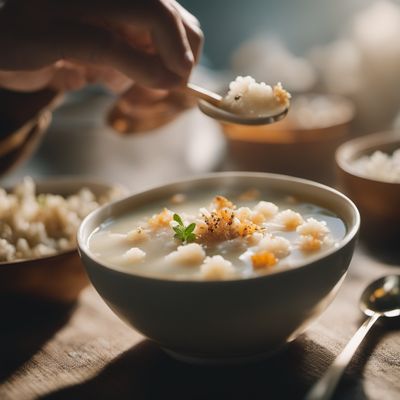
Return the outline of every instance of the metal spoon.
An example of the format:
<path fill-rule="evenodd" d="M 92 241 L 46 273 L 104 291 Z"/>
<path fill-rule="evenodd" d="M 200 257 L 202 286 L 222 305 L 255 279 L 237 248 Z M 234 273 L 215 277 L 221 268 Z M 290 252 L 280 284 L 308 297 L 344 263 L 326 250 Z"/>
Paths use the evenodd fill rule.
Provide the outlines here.
<path fill-rule="evenodd" d="M 390 275 L 372 282 L 364 291 L 360 299 L 360 308 L 368 317 L 365 321 L 325 373 L 306 395 L 304 400 L 326 400 L 330 399 L 334 392 L 338 382 L 361 342 L 375 322 L 381 317 L 395 317 L 400 316 L 400 275 Z"/>
<path fill-rule="evenodd" d="M 218 120 L 222 122 L 244 125 L 264 125 L 279 121 L 285 117 L 288 111 L 288 107 L 280 111 L 276 114 L 257 116 L 249 116 L 233 113 L 224 109 L 222 106 L 222 96 L 209 90 L 190 83 L 188 83 L 186 89 L 188 93 L 199 98 L 199 107 L 202 112 L 210 117 Z"/>

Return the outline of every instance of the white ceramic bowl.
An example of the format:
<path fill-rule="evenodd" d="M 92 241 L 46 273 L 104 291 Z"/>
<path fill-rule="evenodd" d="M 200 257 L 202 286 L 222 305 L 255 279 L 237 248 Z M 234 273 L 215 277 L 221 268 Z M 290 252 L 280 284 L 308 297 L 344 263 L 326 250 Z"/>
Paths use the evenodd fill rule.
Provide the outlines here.
<path fill-rule="evenodd" d="M 111 309 L 125 321 L 145 336 L 157 342 L 165 349 L 177 357 L 185 360 L 207 362 L 227 362 L 255 358 L 273 352 L 298 336 L 327 306 L 335 296 L 344 278 L 352 256 L 360 221 L 358 210 L 349 199 L 337 191 L 317 183 L 287 176 L 262 173 L 231 172 L 214 174 L 174 183 L 137 194 L 94 211 L 81 224 L 78 234 L 78 247 L 91 282 Z M 150 278 L 112 269 L 92 254 L 88 247 L 88 239 L 93 230 L 107 219 L 120 216 L 152 201 L 170 198 L 174 193 L 202 189 L 215 193 L 231 187 L 237 189 L 259 188 L 281 196 L 293 195 L 304 201 L 309 201 L 327 208 L 340 216 L 347 226 L 347 232 L 337 248 L 333 248 L 306 265 L 291 269 L 282 269 L 262 277 L 224 281 L 177 281 Z"/>

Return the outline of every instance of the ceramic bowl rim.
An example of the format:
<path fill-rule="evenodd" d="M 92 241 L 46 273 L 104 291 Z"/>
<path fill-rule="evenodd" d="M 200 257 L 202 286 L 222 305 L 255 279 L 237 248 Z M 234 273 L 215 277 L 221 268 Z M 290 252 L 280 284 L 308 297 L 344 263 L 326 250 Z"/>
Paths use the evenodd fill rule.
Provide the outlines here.
<path fill-rule="evenodd" d="M 102 269 L 140 280 L 150 282 L 158 282 L 163 284 L 204 285 L 228 285 L 240 282 L 249 282 L 264 279 L 268 279 L 272 276 L 289 272 L 304 268 L 322 260 L 338 252 L 355 239 L 360 227 L 360 215 L 358 210 L 354 203 L 346 196 L 337 190 L 325 185 L 309 180 L 280 174 L 266 173 L 260 172 L 231 171 L 227 172 L 215 172 L 177 180 L 173 180 L 165 184 L 153 186 L 145 190 L 134 193 L 123 199 L 114 201 L 99 208 L 91 212 L 82 222 L 79 227 L 77 235 L 78 251 L 81 258 L 83 254 L 91 260 L 97 268 Z M 354 224 L 348 227 L 346 234 L 340 241 L 338 245 L 317 256 L 309 261 L 294 268 L 288 267 L 264 275 L 224 280 L 212 280 L 208 281 L 188 279 L 168 279 L 142 275 L 125 271 L 121 268 L 111 267 L 107 265 L 93 255 L 88 246 L 88 238 L 93 231 L 89 233 L 86 238 L 84 232 L 86 226 L 101 213 L 105 212 L 106 209 L 124 202 L 129 202 L 137 196 L 146 193 L 166 189 L 177 184 L 183 184 L 193 182 L 200 182 L 208 179 L 221 178 L 229 178 L 233 178 L 258 177 L 270 180 L 296 182 L 303 185 L 312 186 L 321 190 L 327 191 L 334 195 L 339 197 L 346 202 L 354 218 Z"/>
<path fill-rule="evenodd" d="M 400 148 L 400 130 L 389 130 L 370 134 L 349 140 L 339 146 L 335 153 L 335 158 L 337 166 L 344 172 L 359 179 L 369 183 L 389 185 L 400 188 L 400 182 L 392 182 L 370 178 L 354 170 L 351 164 L 350 160 L 353 155 L 358 152 L 363 153 L 368 149 L 372 149 L 381 145 L 390 144 L 398 142 Z"/>

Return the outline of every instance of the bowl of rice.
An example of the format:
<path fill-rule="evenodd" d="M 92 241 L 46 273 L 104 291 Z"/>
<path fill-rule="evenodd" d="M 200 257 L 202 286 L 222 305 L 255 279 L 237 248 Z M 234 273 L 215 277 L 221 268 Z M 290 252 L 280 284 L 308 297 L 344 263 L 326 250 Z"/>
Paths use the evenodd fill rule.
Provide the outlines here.
<path fill-rule="evenodd" d="M 335 166 L 334 156 L 336 148 L 347 139 L 354 114 L 353 104 L 345 98 L 333 95 L 318 94 L 294 95 L 291 101 L 290 109 L 286 118 L 273 124 L 257 126 L 243 126 L 225 123 L 220 123 L 227 142 L 229 166 L 233 169 L 260 171 L 279 173 L 310 179 L 329 184 L 333 182 Z"/>
<path fill-rule="evenodd" d="M 87 278 L 78 256 L 76 244 L 76 233 L 80 223 L 85 216 L 98 207 L 114 199 L 121 197 L 124 191 L 120 188 L 113 185 L 76 178 L 59 178 L 35 183 L 32 178 L 27 177 L 10 189 L 0 188 L 0 296 L 32 297 L 55 301 L 68 302 L 74 301 L 80 292 L 88 283 Z"/>
<path fill-rule="evenodd" d="M 362 217 L 361 234 L 363 238 L 371 244 L 379 247 L 383 246 L 393 248 L 398 248 L 400 232 L 400 131 L 389 131 L 364 136 L 344 143 L 337 151 L 336 158 L 340 183 L 346 193 L 352 198 L 359 208 Z"/>

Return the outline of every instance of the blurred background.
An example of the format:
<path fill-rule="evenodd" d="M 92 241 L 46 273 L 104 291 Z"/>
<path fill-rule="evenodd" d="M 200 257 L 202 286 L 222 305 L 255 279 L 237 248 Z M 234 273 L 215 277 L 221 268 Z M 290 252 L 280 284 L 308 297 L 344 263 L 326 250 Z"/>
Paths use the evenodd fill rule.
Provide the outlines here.
<path fill-rule="evenodd" d="M 3 179 L 5 183 L 17 181 L 24 175 L 39 177 L 54 175 L 88 175 L 121 183 L 133 190 L 140 190 L 170 180 L 193 174 L 223 169 L 264 170 L 308 177 L 333 184 L 333 155 L 338 144 L 350 137 L 400 126 L 400 2 L 387 0 L 339 0 L 332 2 L 312 0 L 281 1 L 253 0 L 217 0 L 211 3 L 192 0 L 182 0 L 181 4 L 200 19 L 205 36 L 205 47 L 201 64 L 193 74 L 193 80 L 218 91 L 237 75 L 251 75 L 258 79 L 273 84 L 280 80 L 293 95 L 293 107 L 287 119 L 264 130 L 238 129 L 231 126 L 222 126 L 193 109 L 186 112 L 169 125 L 151 132 L 120 137 L 105 123 L 105 116 L 117 99 L 101 87 L 92 87 L 68 95 L 61 106 L 53 113 L 53 121 L 33 157 L 21 164 Z"/>

